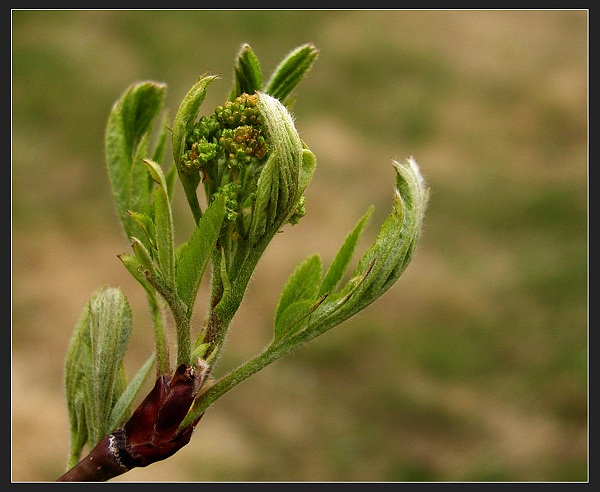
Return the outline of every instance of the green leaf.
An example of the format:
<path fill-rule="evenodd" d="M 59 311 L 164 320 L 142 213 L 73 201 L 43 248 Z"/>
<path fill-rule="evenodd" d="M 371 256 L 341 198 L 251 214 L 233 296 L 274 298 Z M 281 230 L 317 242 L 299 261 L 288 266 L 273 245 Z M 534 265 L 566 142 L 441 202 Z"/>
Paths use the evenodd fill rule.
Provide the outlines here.
<path fill-rule="evenodd" d="M 149 159 L 144 159 L 144 163 L 146 164 L 152 178 L 159 186 L 153 191 L 154 216 L 157 254 L 158 256 L 158 264 L 164 280 L 168 283 L 172 284 L 174 280 L 175 264 L 175 260 L 174 231 L 171 204 L 169 198 L 165 177 L 160 165 Z"/>
<path fill-rule="evenodd" d="M 86 362 L 87 368 L 85 376 L 87 392 L 86 401 L 88 428 L 91 444 L 96 445 L 110 430 L 109 425 L 115 394 L 115 387 L 117 383 L 131 332 L 132 318 L 130 306 L 122 290 L 118 288 L 107 287 L 96 292 L 89 302 L 89 318 L 88 331 L 85 342 L 89 358 Z"/>
<path fill-rule="evenodd" d="M 88 437 L 87 432 L 87 424 L 85 412 L 85 394 L 84 389 L 86 373 L 90 372 L 91 368 L 86 366 L 87 360 L 84 351 L 86 350 L 85 341 L 89 328 L 89 312 L 87 306 L 81 314 L 71 338 L 65 362 L 65 385 L 66 401 L 70 427 L 70 440 L 69 463 L 70 467 L 77 463 Z"/>
<path fill-rule="evenodd" d="M 210 347 L 211 343 L 202 343 L 202 337 L 198 337 L 193 347 L 192 352 L 192 360 L 205 359 L 207 352 Z"/>
<path fill-rule="evenodd" d="M 349 307 L 349 301 L 356 298 L 355 294 L 369 276 L 374 263 L 372 263 L 361 273 L 354 275 L 344 286 L 342 290 L 329 295 L 315 308 L 315 311 L 311 317 L 309 325 L 306 329 L 307 333 L 311 333 L 307 339 L 313 338 L 343 321 L 359 311 L 357 310 L 350 312 Z"/>
<path fill-rule="evenodd" d="M 291 335 L 304 327 L 309 315 L 316 309 L 314 300 L 301 300 L 292 303 L 285 308 L 277 318 L 275 323 L 273 343 L 277 343 L 281 340 Z"/>
<path fill-rule="evenodd" d="M 363 216 L 352 231 L 347 236 L 342 246 L 336 255 L 325 276 L 319 290 L 319 295 L 332 293 L 346 272 L 347 267 L 352 257 L 358 241 L 365 225 L 372 213 L 374 207 L 370 207 L 368 211 Z"/>
<path fill-rule="evenodd" d="M 145 214 L 132 211 L 128 209 L 128 215 L 139 224 L 144 233 L 146 240 L 145 244 L 153 250 L 156 248 L 156 238 L 155 227 L 154 222 L 152 218 Z"/>
<path fill-rule="evenodd" d="M 288 279 L 284 287 L 276 310 L 274 322 L 275 328 L 275 338 L 279 338 L 278 330 L 286 327 L 281 321 L 284 312 L 293 304 L 303 301 L 308 301 L 310 305 L 314 304 L 318 296 L 318 292 L 322 271 L 320 256 L 316 254 L 309 257 L 299 265 Z"/>
<path fill-rule="evenodd" d="M 298 195 L 301 196 L 304 192 L 312 179 L 316 168 L 316 156 L 308 149 L 304 147 L 302 154 L 302 160 L 300 170 L 300 175 L 298 191 Z"/>
<path fill-rule="evenodd" d="M 88 440 L 87 425 L 85 414 L 85 392 L 83 388 L 79 388 L 81 389 L 76 393 L 76 397 L 69 410 L 75 414 L 75 427 L 71 427 L 69 451 L 68 468 L 71 468 L 79 462 L 83 448 Z"/>
<path fill-rule="evenodd" d="M 405 163 L 393 162 L 396 173 L 396 189 L 393 212 L 383 225 L 380 233 L 374 245 L 365 255 L 357 269 L 365 268 L 371 261 L 375 262 L 369 281 L 359 289 L 355 309 L 362 309 L 379 297 L 401 276 L 413 257 L 421 232 L 423 220 L 429 199 L 429 189 L 415 160 L 409 157 Z"/>
<path fill-rule="evenodd" d="M 136 270 L 141 274 L 140 267 L 151 273 L 156 275 L 157 266 L 149 251 L 139 239 L 135 237 L 132 237 L 132 249 L 134 250 L 136 261 L 137 259 L 138 264 L 136 265 L 131 264 L 131 266 L 135 266 Z M 139 277 L 132 271 L 134 270 L 129 269 L 130 265 L 126 263 L 125 265 L 136 278 Z M 125 255 L 123 258 L 127 258 Z"/>
<path fill-rule="evenodd" d="M 141 235 L 137 225 L 128 218 L 127 210 L 135 210 L 146 214 L 149 209 L 150 195 L 149 178 L 141 159 L 147 156 L 148 135 L 151 131 L 154 123 L 163 106 L 167 86 L 154 82 L 142 82 L 130 87 L 114 105 L 108 119 L 105 138 L 105 150 L 108 175 L 117 210 L 127 237 Z"/>
<path fill-rule="evenodd" d="M 251 47 L 247 44 L 243 44 L 240 49 L 236 58 L 236 62 L 234 68 L 234 83 L 228 99 L 232 101 L 237 97 L 244 93 L 252 95 L 256 91 L 262 89 L 262 74 L 259 62 Z"/>
<path fill-rule="evenodd" d="M 278 188 L 274 183 L 276 176 L 277 156 L 276 152 L 272 152 L 269 157 L 262 170 L 257 183 L 256 199 L 253 208 L 252 216 L 250 225 L 248 229 L 249 235 L 249 242 L 256 243 L 265 235 L 269 218 L 269 209 L 275 207 L 277 202 L 277 192 Z M 271 216 L 271 221 L 275 218 Z"/>
<path fill-rule="evenodd" d="M 318 54 L 318 50 L 311 44 L 306 44 L 295 49 L 286 56 L 274 71 L 264 89 L 264 92 L 280 100 L 285 104 L 289 96 L 297 85 L 311 68 Z"/>
<path fill-rule="evenodd" d="M 310 320 L 313 324 L 325 324 L 330 327 L 341 322 L 357 313 L 379 298 L 400 276 L 409 264 L 420 236 L 422 222 L 428 202 L 429 190 L 415 161 L 409 158 L 405 164 L 393 163 L 396 173 L 396 186 L 393 209 L 382 225 L 374 244 L 368 249 L 359 262 L 352 278 L 336 296 L 328 298 L 319 308 Z M 341 298 L 343 303 L 338 303 Z"/>
<path fill-rule="evenodd" d="M 143 384 L 146 380 L 154 364 L 155 358 L 153 353 L 147 360 L 134 377 L 129 384 L 121 394 L 112 409 L 110 416 L 108 427 L 111 431 L 124 424 L 130 414 L 131 405 L 138 394 Z"/>
<path fill-rule="evenodd" d="M 155 290 L 141 273 L 140 268 L 141 264 L 139 260 L 135 255 L 127 254 L 119 254 L 118 257 L 122 262 L 126 268 L 132 275 L 140 284 L 145 289 L 148 294 L 154 295 Z"/>
<path fill-rule="evenodd" d="M 172 147 L 175 164 L 190 207 L 197 224 L 202 214 L 196 191 L 200 181 L 199 173 L 187 174 L 180 172 L 181 166 L 180 167 L 181 159 L 185 150 L 187 139 L 199 114 L 200 107 L 205 97 L 208 85 L 216 79 L 216 76 L 202 76 L 188 92 L 181 102 L 175 117 L 173 125 L 172 140 Z"/>
<path fill-rule="evenodd" d="M 115 377 L 115 382 L 113 391 L 113 395 L 111 403 L 111 408 L 114 408 L 114 406 L 127 386 L 127 379 L 124 365 L 125 364 L 121 363 Z"/>
<path fill-rule="evenodd" d="M 190 239 L 178 251 L 176 275 L 177 289 L 180 299 L 192 310 L 198 289 L 208 263 L 210 259 L 220 232 L 225 212 L 225 195 L 220 193 L 207 209 L 199 222 Z"/>
<path fill-rule="evenodd" d="M 125 254 L 119 254 L 119 258 L 127 269 L 146 291 L 148 304 L 153 314 L 153 323 L 156 352 L 156 361 L 157 369 L 160 374 L 167 372 L 168 368 L 168 351 L 167 336 L 163 325 L 165 321 L 163 318 L 161 303 L 156 290 L 150 283 L 146 277 L 142 272 L 144 269 L 139 260 L 135 255 Z"/>
<path fill-rule="evenodd" d="M 131 331 L 131 311 L 125 295 L 120 289 L 107 287 L 94 292 L 82 313 L 75 328 L 69 347 L 65 364 L 65 386 L 71 433 L 70 457 L 69 462 L 76 462 L 84 445 L 88 440 L 92 447 L 111 430 L 108 425 L 111 412 L 124 387 L 124 372 L 123 361 Z"/>
<path fill-rule="evenodd" d="M 263 121 L 268 143 L 271 149 L 270 154 L 262 170 L 257 183 L 256 199 L 249 230 L 249 238 L 252 243 L 256 243 L 263 238 L 270 239 L 282 225 L 286 223 L 296 206 L 301 196 L 300 184 L 305 185 L 313 163 L 305 153 L 305 148 L 294 125 L 292 116 L 282 103 L 276 99 L 264 93 L 258 93 L 258 106 Z M 303 176 L 304 182 L 300 183 Z"/>

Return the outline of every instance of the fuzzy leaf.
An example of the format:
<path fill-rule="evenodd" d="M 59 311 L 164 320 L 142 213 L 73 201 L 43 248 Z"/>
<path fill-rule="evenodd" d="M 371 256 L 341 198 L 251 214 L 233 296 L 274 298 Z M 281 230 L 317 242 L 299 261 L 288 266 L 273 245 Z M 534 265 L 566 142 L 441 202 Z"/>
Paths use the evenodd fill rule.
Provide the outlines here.
<path fill-rule="evenodd" d="M 264 89 L 266 93 L 280 100 L 285 104 L 287 99 L 297 85 L 311 68 L 318 54 L 318 50 L 311 44 L 306 44 L 295 49 L 286 56 L 274 71 Z"/>
<path fill-rule="evenodd" d="M 151 192 L 153 188 L 153 183 L 145 167 L 142 163 L 149 153 L 149 138 L 147 133 L 141 139 L 135 151 L 132 162 L 131 175 L 130 177 L 133 189 L 130 198 L 129 203 L 130 209 L 143 213 L 151 213 Z"/>
<path fill-rule="evenodd" d="M 240 49 L 236 58 L 236 62 L 234 68 L 234 84 L 229 96 L 229 100 L 233 101 L 237 97 L 244 93 L 252 95 L 256 91 L 262 89 L 262 74 L 259 62 L 251 47 L 247 44 L 243 44 Z"/>
<path fill-rule="evenodd" d="M 130 306 L 123 292 L 118 288 L 103 288 L 94 294 L 89 303 L 89 331 L 85 341 L 89 352 L 88 370 L 85 376 L 86 386 L 90 390 L 85 398 L 90 410 L 86 415 L 88 422 L 88 430 L 93 446 L 113 429 L 108 428 L 109 420 L 113 405 L 115 388 L 131 332 L 132 318 Z"/>
<path fill-rule="evenodd" d="M 271 151 L 276 158 L 271 187 L 271 202 L 269 206 L 269 223 L 278 223 L 277 228 L 286 221 L 300 197 L 300 177 L 304 159 L 304 147 L 294 123 L 291 113 L 276 99 L 264 93 L 259 93 L 258 106 L 264 125 Z"/>
<path fill-rule="evenodd" d="M 259 178 L 257 184 L 256 198 L 249 228 L 249 239 L 252 243 L 256 243 L 266 233 L 269 216 L 269 207 L 272 207 L 274 200 L 276 205 L 278 187 L 274 183 L 276 176 L 277 154 L 272 152 L 262 170 Z"/>
<path fill-rule="evenodd" d="M 70 438 L 69 465 L 73 466 L 79 459 L 82 450 L 87 440 L 87 424 L 85 410 L 85 375 L 93 369 L 85 364 L 89 360 L 85 356 L 85 339 L 89 330 L 89 312 L 86 306 L 79 318 L 72 336 L 67 353 L 65 364 L 65 389 L 70 428 Z"/>
<path fill-rule="evenodd" d="M 69 410 L 75 414 L 76 414 L 75 422 L 76 424 L 76 428 L 71 427 L 68 467 L 70 468 L 79 462 L 83 448 L 85 445 L 88 439 L 87 425 L 85 407 L 85 392 L 83 387 L 77 392 L 75 400 Z"/>
<path fill-rule="evenodd" d="M 190 239 L 178 251 L 177 267 L 176 272 L 177 291 L 182 301 L 191 309 L 194 303 L 199 286 L 214 249 L 215 244 L 220 232 L 225 212 L 225 195 L 221 194 L 214 200 L 200 220 Z"/>
<path fill-rule="evenodd" d="M 358 295 L 356 305 L 353 309 L 361 310 L 383 294 L 401 276 L 413 257 L 421 232 L 422 224 L 429 199 L 429 189 L 415 160 L 410 158 L 404 163 L 392 162 L 396 172 L 396 189 L 393 212 L 384 224 L 375 244 L 364 256 L 358 266 L 358 271 L 365 268 L 369 263 L 374 262 L 373 272 L 369 275 L 370 281 L 360 288 Z"/>
<path fill-rule="evenodd" d="M 135 210 L 146 214 L 149 209 L 150 195 L 149 178 L 140 159 L 147 156 L 147 138 L 163 105 L 167 86 L 154 82 L 142 82 L 130 87 L 114 105 L 108 120 L 105 138 L 105 150 L 108 174 L 117 210 L 127 237 L 141 235 L 137 225 L 127 216 L 127 210 Z"/>
<path fill-rule="evenodd" d="M 135 265 L 136 269 L 142 268 L 156 275 L 157 266 L 151 254 L 141 241 L 137 237 L 132 237 L 132 249 L 134 250 L 135 256 L 138 262 L 138 265 Z M 129 268 L 128 264 L 124 265 Z M 138 277 L 134 273 L 134 277 Z"/>
<path fill-rule="evenodd" d="M 409 158 L 405 164 L 393 162 L 396 173 L 396 186 L 393 210 L 382 225 L 376 240 L 359 261 L 352 278 L 336 296 L 330 297 L 319 307 L 311 318 L 311 322 L 320 333 L 324 325 L 331 327 L 349 318 L 376 300 L 396 281 L 408 265 L 413 255 L 420 235 L 422 222 L 428 202 L 429 189 L 426 184 L 415 161 Z"/>
<path fill-rule="evenodd" d="M 314 161 L 310 159 L 295 127 L 292 116 L 282 103 L 276 99 L 264 93 L 258 93 L 258 105 L 263 120 L 268 142 L 271 148 L 269 157 L 262 170 L 257 183 L 256 199 L 249 231 L 249 238 L 252 243 L 256 243 L 263 239 L 270 239 L 288 219 L 293 212 L 301 196 L 301 184 L 305 187 L 314 167 Z"/>

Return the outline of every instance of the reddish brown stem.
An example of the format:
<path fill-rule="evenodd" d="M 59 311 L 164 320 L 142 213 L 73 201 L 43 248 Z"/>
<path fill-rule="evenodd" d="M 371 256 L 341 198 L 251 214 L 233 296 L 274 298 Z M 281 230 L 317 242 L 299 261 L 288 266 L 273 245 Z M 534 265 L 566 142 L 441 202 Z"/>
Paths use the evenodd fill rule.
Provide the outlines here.
<path fill-rule="evenodd" d="M 209 368 L 206 364 L 196 368 L 182 363 L 172 375 L 159 376 L 154 387 L 123 427 L 104 437 L 92 450 L 88 455 L 56 481 L 103 482 L 120 475 L 136 467 L 145 467 L 154 462 L 163 460 L 171 456 L 189 442 L 195 427 L 202 415 L 192 421 L 189 425 L 179 428 L 192 404 Z"/>
<path fill-rule="evenodd" d="M 109 480 L 130 470 L 123 462 L 120 456 L 119 448 L 124 449 L 124 443 L 118 441 L 126 437 L 121 433 L 116 433 L 105 437 L 91 452 L 76 465 L 59 478 L 56 482 L 89 482 L 94 481 L 101 482 Z"/>

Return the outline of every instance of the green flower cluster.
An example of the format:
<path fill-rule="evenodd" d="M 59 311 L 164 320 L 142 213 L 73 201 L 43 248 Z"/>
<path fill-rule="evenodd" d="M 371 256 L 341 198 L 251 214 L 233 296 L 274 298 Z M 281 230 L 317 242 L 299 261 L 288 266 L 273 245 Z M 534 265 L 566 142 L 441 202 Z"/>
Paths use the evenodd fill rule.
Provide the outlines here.
<path fill-rule="evenodd" d="M 186 174 L 190 174 L 201 171 L 206 172 L 205 165 L 219 156 L 219 146 L 216 140 L 216 135 L 220 130 L 218 121 L 213 117 L 208 118 L 203 116 L 194 126 L 187 141 L 187 146 L 181 161 L 181 171 Z"/>
<path fill-rule="evenodd" d="M 200 177 L 204 184 L 208 199 L 212 201 L 218 194 L 226 195 L 226 223 L 233 225 L 239 220 L 236 230 L 231 232 L 235 236 L 244 235 L 250 216 L 252 204 L 255 199 L 256 181 L 265 162 L 269 147 L 265 138 L 261 115 L 257 106 L 258 96 L 244 93 L 234 99 L 216 108 L 210 117 L 202 116 L 194 125 L 186 141 L 186 147 L 180 163 L 181 171 L 185 174 L 199 173 Z"/>
<path fill-rule="evenodd" d="M 202 116 L 195 124 L 187 140 L 187 146 L 181 161 L 181 170 L 186 173 L 201 172 L 203 180 L 210 179 L 215 180 L 218 176 L 209 165 L 216 163 L 216 167 L 223 167 L 223 164 L 235 174 L 239 173 L 243 166 L 260 165 L 267 154 L 268 146 L 262 132 L 260 112 L 257 107 L 257 96 L 243 93 L 233 101 L 228 101 L 223 105 L 216 108 L 213 115 L 209 117 Z"/>

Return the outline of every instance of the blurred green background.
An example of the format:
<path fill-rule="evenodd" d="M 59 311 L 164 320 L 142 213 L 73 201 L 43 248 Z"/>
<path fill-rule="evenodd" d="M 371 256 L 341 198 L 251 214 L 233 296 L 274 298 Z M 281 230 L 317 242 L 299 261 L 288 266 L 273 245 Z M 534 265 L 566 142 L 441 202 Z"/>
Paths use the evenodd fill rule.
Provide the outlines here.
<path fill-rule="evenodd" d="M 150 79 L 168 83 L 167 107 L 172 115 L 197 77 L 207 71 L 222 77 L 210 86 L 202 111 L 206 115 L 228 97 L 235 55 L 242 42 L 251 44 L 267 77 L 287 52 L 310 41 L 321 51 L 315 66 L 298 88 L 294 112 L 299 133 L 317 157 L 317 172 L 307 192 L 307 217 L 275 238 L 257 271 L 231 331 L 218 372 L 222 373 L 260 351 L 270 340 L 273 313 L 284 281 L 300 261 L 318 251 L 327 266 L 347 233 L 372 203 L 376 207 L 356 256 L 370 245 L 392 205 L 394 176 L 391 160 L 414 156 L 431 186 L 431 200 L 419 249 L 404 275 L 385 295 L 363 312 L 235 387 L 206 412 L 189 445 L 170 459 L 127 473 L 114 481 L 586 481 L 588 474 L 588 18 L 587 10 L 198 11 L 12 11 L 12 477 L 14 481 L 54 481 L 65 469 L 68 446 L 68 426 L 62 380 L 64 358 L 73 328 L 90 294 L 103 285 L 123 286 L 134 311 L 134 331 L 125 364 L 131 376 L 152 351 L 152 334 L 144 296 L 116 256 L 130 250 L 117 219 L 104 166 L 104 127 L 112 105 L 133 82 Z M 191 230 L 191 218 L 179 184 L 175 196 L 176 234 L 182 241 Z M 203 301 L 201 297 L 195 327 L 200 327 Z"/>

